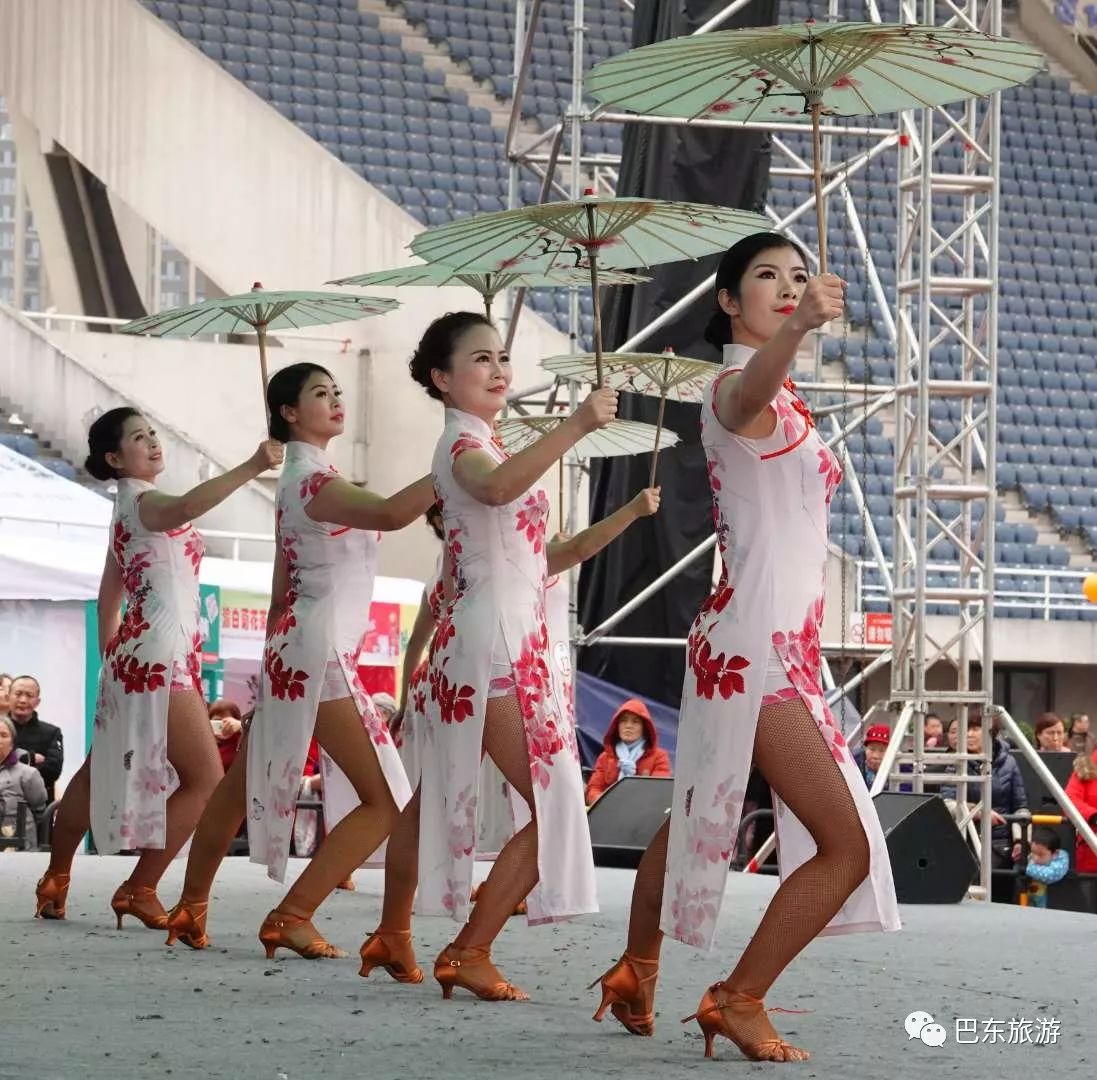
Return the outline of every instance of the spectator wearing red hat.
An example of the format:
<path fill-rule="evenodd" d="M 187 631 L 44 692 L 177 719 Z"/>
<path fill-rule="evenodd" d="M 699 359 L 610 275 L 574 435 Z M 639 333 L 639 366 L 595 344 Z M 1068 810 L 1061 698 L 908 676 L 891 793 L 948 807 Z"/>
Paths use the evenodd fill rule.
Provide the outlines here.
<path fill-rule="evenodd" d="M 884 725 L 874 725 L 869 727 L 864 736 L 862 748 L 855 753 L 854 757 L 857 765 L 866 781 L 866 785 L 871 788 L 881 764 L 890 739 L 890 729 Z"/>
<path fill-rule="evenodd" d="M 639 699 L 629 699 L 620 706 L 613 716 L 604 738 L 604 749 L 598 758 L 586 790 L 586 802 L 589 807 L 622 776 L 643 776 L 670 777 L 672 773 L 670 759 L 666 751 L 658 747 L 657 731 L 647 706 Z"/>

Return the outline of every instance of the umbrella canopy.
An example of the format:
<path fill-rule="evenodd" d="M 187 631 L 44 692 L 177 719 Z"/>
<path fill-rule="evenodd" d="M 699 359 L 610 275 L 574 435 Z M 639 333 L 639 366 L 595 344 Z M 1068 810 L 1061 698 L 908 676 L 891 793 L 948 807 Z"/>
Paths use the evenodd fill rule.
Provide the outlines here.
<path fill-rule="evenodd" d="M 575 444 L 574 453 L 579 459 L 630 455 L 651 452 L 655 430 L 654 426 L 636 421 L 617 419 L 606 426 L 585 436 Z M 535 416 L 511 417 L 497 422 L 496 430 L 508 452 L 513 454 L 525 449 L 568 418 L 563 415 L 537 415 Z M 674 446 L 679 441 L 676 434 L 666 433 L 664 446 Z"/>
<path fill-rule="evenodd" d="M 211 299 L 137 319 L 120 328 L 121 333 L 189 337 L 204 333 L 241 334 L 253 331 L 258 337 L 263 395 L 265 401 L 267 379 L 266 332 L 355 320 L 385 313 L 399 307 L 399 302 L 393 299 L 324 292 L 265 291 L 257 282 L 249 293 Z"/>
<path fill-rule="evenodd" d="M 438 263 L 425 263 L 421 265 L 379 271 L 333 280 L 327 284 L 367 287 L 372 286 L 404 287 L 409 286 L 437 286 L 463 284 L 480 293 L 485 305 L 485 313 L 490 319 L 493 300 L 501 292 L 512 287 L 536 288 L 551 287 L 569 287 L 586 284 L 589 279 L 589 271 L 565 267 L 533 272 L 460 270 Z M 644 276 L 623 271 L 611 271 L 602 274 L 601 280 L 603 285 L 636 284 L 651 280 Z"/>
<path fill-rule="evenodd" d="M 684 119 L 787 120 L 811 115 L 821 267 L 826 269 L 826 234 L 821 191 L 820 116 L 878 115 L 912 108 L 944 105 L 982 96 L 1025 82 L 1047 67 L 1043 54 L 1024 42 L 957 28 L 879 23 L 811 23 L 732 30 L 689 36 L 645 46 L 602 61 L 588 75 L 585 88 L 604 105 L 654 115 Z"/>
<path fill-rule="evenodd" d="M 683 402 L 701 403 L 706 386 L 720 370 L 719 364 L 678 356 L 671 349 L 661 353 L 611 353 L 603 358 L 604 384 L 614 389 Z M 541 362 L 541 368 L 559 377 L 574 382 L 593 383 L 596 374 L 593 354 L 573 354 L 549 358 Z"/>
<path fill-rule="evenodd" d="M 462 269 L 534 271 L 563 267 L 589 270 L 593 301 L 596 385 L 601 385 L 602 337 L 598 281 L 599 266 L 622 268 L 648 267 L 668 262 L 693 259 L 725 250 L 743 237 L 769 229 L 770 223 L 761 215 L 705 204 L 671 202 L 641 198 L 600 198 L 590 188 L 582 199 L 541 204 L 456 220 L 420 233 L 412 242 L 411 250 L 423 259 Z"/>
<path fill-rule="evenodd" d="M 659 398 L 657 422 L 654 432 L 653 456 L 648 486 L 654 486 L 667 399 L 683 402 L 701 403 L 706 388 L 719 369 L 717 364 L 677 356 L 670 348 L 660 354 L 637 354 L 615 353 L 605 357 L 599 371 L 591 354 L 579 354 L 559 356 L 542 361 L 541 367 L 561 378 L 582 383 L 591 382 L 596 374 L 601 374 L 607 385 L 616 390 L 623 390 Z"/>

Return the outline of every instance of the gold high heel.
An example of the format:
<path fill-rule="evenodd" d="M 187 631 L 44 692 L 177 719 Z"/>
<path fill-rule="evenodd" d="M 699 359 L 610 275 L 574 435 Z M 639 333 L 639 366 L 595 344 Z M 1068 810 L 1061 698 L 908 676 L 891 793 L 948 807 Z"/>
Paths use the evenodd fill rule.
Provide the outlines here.
<path fill-rule="evenodd" d="M 714 1039 L 719 1034 L 731 1040 L 748 1059 L 755 1061 L 789 1062 L 810 1060 L 810 1053 L 789 1043 L 778 1037 L 751 1042 L 739 1037 L 723 1014 L 727 1011 L 800 1012 L 805 1010 L 766 1009 L 761 999 L 729 988 L 723 982 L 712 985 L 705 993 L 696 1013 L 683 1019 L 682 1024 L 696 1019 L 705 1038 L 705 1058 L 714 1058 Z"/>
<path fill-rule="evenodd" d="M 51 920 L 65 920 L 67 894 L 70 881 L 70 875 L 47 870 L 37 884 L 36 891 L 36 907 L 35 918 Z"/>
<path fill-rule="evenodd" d="M 132 887 L 128 881 L 120 886 L 112 898 L 111 905 L 117 920 L 117 929 L 121 930 L 123 915 L 129 915 L 138 919 L 149 929 L 164 929 L 167 925 L 167 913 L 158 898 L 154 888 L 147 886 Z"/>
<path fill-rule="evenodd" d="M 634 1005 L 642 1005 L 641 989 L 643 985 L 656 979 L 659 969 L 659 960 L 642 959 L 626 951 L 613 967 L 589 986 L 588 990 L 601 983 L 602 1000 L 593 1018 L 595 1022 L 601 1022 L 607 1010 L 611 1009 L 613 1016 L 632 1034 L 640 1036 L 652 1036 L 654 1032 L 654 1011 L 640 1012 L 632 1010 Z M 650 968 L 649 974 L 641 975 L 638 968 Z"/>
<path fill-rule="evenodd" d="M 171 947 L 178 939 L 194 950 L 205 949 L 209 944 L 209 938 L 205 931 L 208 908 L 208 901 L 197 902 L 181 899 L 169 913 L 167 922 L 168 936 L 165 944 Z"/>
<path fill-rule="evenodd" d="M 309 918 L 288 914 L 276 909 L 268 914 L 259 931 L 259 939 L 264 947 L 267 960 L 273 959 L 278 948 L 286 948 L 306 959 L 344 959 L 348 954 L 325 940 L 313 927 Z M 306 927 L 314 936 L 308 941 L 302 944 L 292 939 L 291 935 Z"/>
<path fill-rule="evenodd" d="M 397 982 L 415 984 L 421 983 L 424 977 L 421 968 L 417 965 L 412 947 L 410 930 L 400 931 L 377 928 L 360 948 L 361 963 L 360 976 L 367 977 L 374 968 L 381 967 Z"/>
<path fill-rule="evenodd" d="M 444 999 L 451 1000 L 454 987 L 464 987 L 483 1001 L 529 1001 L 529 995 L 504 979 L 491 960 L 489 948 L 460 948 L 450 943 L 439 956 L 434 963 L 434 977 L 441 987 Z"/>

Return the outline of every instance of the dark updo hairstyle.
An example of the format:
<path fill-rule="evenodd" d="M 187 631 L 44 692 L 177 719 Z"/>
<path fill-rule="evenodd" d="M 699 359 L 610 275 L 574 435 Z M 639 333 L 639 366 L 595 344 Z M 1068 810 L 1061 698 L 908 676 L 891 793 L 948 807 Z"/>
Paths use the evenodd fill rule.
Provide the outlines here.
<path fill-rule="evenodd" d="M 427 390 L 428 395 L 437 400 L 442 400 L 442 394 L 435 384 L 431 376 L 433 370 L 449 371 L 457 341 L 463 333 L 476 326 L 486 326 L 494 329 L 494 324 L 485 315 L 476 312 L 460 311 L 448 313 L 433 321 L 427 328 L 409 362 L 409 371 L 413 379 Z"/>
<path fill-rule="evenodd" d="M 95 479 L 103 482 L 119 479 L 120 475 L 116 469 L 107 462 L 106 456 L 119 450 L 126 421 L 141 414 L 136 408 L 124 406 L 109 410 L 101 415 L 91 424 L 88 434 L 89 453 L 84 463 L 85 471 Z"/>
<path fill-rule="evenodd" d="M 320 373 L 335 381 L 330 372 L 322 366 L 311 362 L 300 362 L 280 369 L 268 381 L 266 392 L 266 400 L 270 418 L 268 426 L 270 437 L 284 443 L 290 441 L 292 437 L 289 422 L 282 416 L 281 409 L 285 406 L 295 407 L 298 403 L 301 394 L 311 374 Z"/>
<path fill-rule="evenodd" d="M 783 248 L 793 249 L 807 264 L 807 257 L 799 245 L 787 238 L 775 233 L 760 232 L 740 240 L 725 252 L 717 269 L 714 292 L 716 299 L 716 309 L 705 328 L 704 339 L 720 352 L 725 345 L 733 343 L 731 318 L 719 305 L 719 292 L 726 289 L 731 296 L 738 299 L 741 281 L 753 259 L 764 251 Z"/>

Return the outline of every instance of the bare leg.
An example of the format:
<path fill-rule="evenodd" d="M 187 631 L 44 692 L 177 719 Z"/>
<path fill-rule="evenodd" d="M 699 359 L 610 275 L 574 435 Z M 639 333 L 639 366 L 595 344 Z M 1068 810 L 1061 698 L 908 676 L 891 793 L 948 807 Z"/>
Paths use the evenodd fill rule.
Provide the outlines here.
<path fill-rule="evenodd" d="M 68 875 L 77 849 L 90 827 L 90 771 L 91 757 L 90 752 L 77 772 L 70 781 L 57 808 L 51 835 L 51 850 L 48 870 L 49 874 Z"/>
<path fill-rule="evenodd" d="M 198 693 L 189 691 L 170 694 L 167 736 L 167 755 L 178 776 L 179 786 L 167 801 L 165 847 L 161 850 L 144 850 L 128 881 L 134 889 L 143 888 L 155 889 L 168 866 L 194 832 L 200 816 L 224 773 L 205 705 Z"/>
<path fill-rule="evenodd" d="M 525 728 L 516 696 L 488 700 L 485 719 L 483 746 L 507 781 L 527 801 L 532 819 L 505 844 L 480 890 L 473 913 L 452 944 L 441 953 L 435 963 L 435 977 L 442 986 L 444 997 L 451 997 L 454 986 L 462 986 L 485 1000 L 528 1000 L 528 995 L 505 980 L 490 959 L 491 945 L 519 902 L 526 898 L 538 881 L 538 838 Z"/>
<path fill-rule="evenodd" d="M 226 855 L 246 816 L 246 793 L 248 738 L 246 734 L 241 741 L 233 761 L 207 802 L 197 826 L 190 848 L 181 899 L 191 903 L 204 903 L 208 900 L 218 868 Z"/>
<path fill-rule="evenodd" d="M 761 999 L 785 967 L 830 921 L 869 872 L 869 844 L 852 796 L 815 722 L 801 701 L 796 700 L 763 709 L 759 719 L 754 746 L 755 762 L 774 791 L 810 833 L 818 851 L 780 884 L 754 935 L 728 979 L 714 988 L 716 1011 L 740 1048 L 749 1056 L 776 1061 L 805 1060 L 807 1052 L 783 1043 L 770 1023 Z"/>
<path fill-rule="evenodd" d="M 279 906 L 268 917 L 261 934 L 297 950 L 308 956 L 333 956 L 339 952 L 322 940 L 311 923 L 312 916 L 321 902 L 389 836 L 399 815 L 375 750 L 351 697 L 320 703 L 315 731 L 319 744 L 349 779 L 362 802 L 325 837 L 316 853 Z"/>

